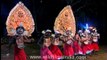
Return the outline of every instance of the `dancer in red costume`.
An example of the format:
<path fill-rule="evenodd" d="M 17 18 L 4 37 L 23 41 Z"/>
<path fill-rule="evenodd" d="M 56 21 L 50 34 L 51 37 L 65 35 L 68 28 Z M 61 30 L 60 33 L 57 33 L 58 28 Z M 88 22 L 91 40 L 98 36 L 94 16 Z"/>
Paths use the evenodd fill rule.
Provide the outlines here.
<path fill-rule="evenodd" d="M 93 50 L 95 51 L 99 51 L 98 40 L 100 36 L 99 32 L 98 34 L 96 28 L 93 28 L 92 33 L 92 39 L 93 43 L 92 41 Z"/>
<path fill-rule="evenodd" d="M 41 60 L 54 60 L 54 56 L 50 50 L 49 49 L 50 44 L 51 46 L 51 42 L 49 37 L 45 37 L 44 40 L 43 47 L 41 49 L 41 54 L 40 52 L 41 56 Z"/>
<path fill-rule="evenodd" d="M 27 38 L 26 36 L 23 36 L 25 29 L 24 30 L 23 26 L 20 26 L 16 28 L 16 32 L 17 34 L 15 47 L 14 52 L 14 60 L 27 60 L 27 56 L 24 50 L 24 42 L 30 42 Z"/>
<path fill-rule="evenodd" d="M 90 39 L 91 37 L 89 33 L 91 32 L 89 30 L 85 30 L 82 36 L 81 37 L 81 38 L 83 42 L 82 47 L 84 55 L 85 54 L 89 54 L 93 51 L 93 47 L 92 47 Z"/>
<path fill-rule="evenodd" d="M 64 56 L 70 56 L 68 57 L 74 56 L 73 45 L 73 39 L 71 35 L 72 33 L 68 31 L 65 33 L 66 36 L 64 40 L 65 41 L 64 48 Z"/>
<path fill-rule="evenodd" d="M 59 37 L 57 33 L 54 38 L 53 36 L 52 46 L 51 44 L 50 49 L 52 53 L 56 59 L 55 60 L 63 59 L 62 58 L 62 53 L 58 46 L 59 45 L 59 41 L 60 35 Z"/>
<path fill-rule="evenodd" d="M 43 42 L 42 47 L 40 51 L 41 56 L 41 60 L 54 60 L 54 56 L 50 50 L 49 51 L 49 47 L 51 44 L 51 30 L 45 30 L 47 31 L 42 31 L 43 35 L 44 34 L 43 38 Z"/>
<path fill-rule="evenodd" d="M 78 35 L 80 34 L 76 34 L 75 36 L 75 40 L 73 44 L 74 45 L 74 49 L 75 55 L 83 55 L 83 51 L 81 45 L 82 45 L 80 36 Z"/>
<path fill-rule="evenodd" d="M 27 60 L 27 56 L 24 50 L 24 41 L 23 37 L 17 37 L 16 40 L 16 42 L 14 50 L 14 60 Z"/>
<path fill-rule="evenodd" d="M 14 51 L 14 60 L 27 60 L 27 56 L 24 50 L 24 46 L 25 48 L 24 43 L 25 42 L 31 42 L 31 39 L 28 39 L 25 33 L 25 31 L 24 27 L 21 25 L 17 27 L 15 33 L 15 35 L 14 36 L 10 36 L 9 45 L 9 50 L 10 52 L 10 48 L 12 44 L 15 44 Z M 7 55 L 9 55 L 8 53 Z"/>

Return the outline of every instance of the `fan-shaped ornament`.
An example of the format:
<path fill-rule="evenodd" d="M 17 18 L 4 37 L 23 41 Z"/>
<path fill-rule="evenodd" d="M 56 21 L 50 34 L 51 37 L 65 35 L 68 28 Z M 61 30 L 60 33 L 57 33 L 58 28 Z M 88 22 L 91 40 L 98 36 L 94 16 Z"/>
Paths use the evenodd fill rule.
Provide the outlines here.
<path fill-rule="evenodd" d="M 16 5 L 10 12 L 6 22 L 6 28 L 9 36 L 13 36 L 17 34 L 16 29 L 17 27 L 22 26 L 25 30 L 23 34 L 27 36 L 31 36 L 31 35 L 34 31 L 35 27 L 35 24 L 32 16 L 31 13 L 25 6 L 22 2 L 20 2 L 17 4 Z"/>
<path fill-rule="evenodd" d="M 63 34 L 68 30 L 72 31 L 73 35 L 75 35 L 76 29 L 75 19 L 73 13 L 73 12 L 70 5 L 69 5 L 65 7 L 64 7 L 57 17 L 54 24 L 54 31 L 58 31 L 62 34 Z"/>

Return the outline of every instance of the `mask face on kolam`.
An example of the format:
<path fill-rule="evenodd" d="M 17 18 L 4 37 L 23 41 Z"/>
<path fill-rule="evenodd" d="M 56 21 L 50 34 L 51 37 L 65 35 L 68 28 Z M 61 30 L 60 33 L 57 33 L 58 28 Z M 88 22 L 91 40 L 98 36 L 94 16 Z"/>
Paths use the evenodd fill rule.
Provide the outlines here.
<path fill-rule="evenodd" d="M 72 31 L 73 35 L 75 35 L 76 29 L 75 19 L 73 13 L 73 12 L 70 6 L 69 5 L 65 7 L 64 7 L 57 17 L 54 24 L 54 31 L 57 31 L 61 33 L 62 34 L 66 33 L 64 32 L 68 30 Z"/>
<path fill-rule="evenodd" d="M 20 26 L 21 24 L 22 28 L 23 26 L 27 34 L 25 35 L 30 36 L 32 36 L 30 35 L 34 32 L 35 26 L 35 24 L 32 16 L 31 13 L 27 8 L 28 7 L 24 7 L 26 6 L 21 2 L 20 2 L 17 4 L 16 5 L 10 12 L 6 22 L 6 27 L 8 35 L 13 36 L 16 34 L 16 28 Z"/>

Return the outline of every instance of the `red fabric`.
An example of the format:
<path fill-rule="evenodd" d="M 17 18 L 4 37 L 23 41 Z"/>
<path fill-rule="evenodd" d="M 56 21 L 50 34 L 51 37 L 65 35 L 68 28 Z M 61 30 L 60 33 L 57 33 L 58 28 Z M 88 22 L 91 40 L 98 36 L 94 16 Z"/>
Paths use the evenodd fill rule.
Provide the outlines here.
<path fill-rule="evenodd" d="M 48 49 L 49 48 L 45 46 L 41 48 L 41 60 L 54 60 L 52 52 Z M 50 58 L 51 57 L 53 58 Z"/>
<path fill-rule="evenodd" d="M 58 45 L 51 45 L 50 50 L 54 56 L 55 57 L 58 59 L 58 58 L 62 57 L 62 53 L 61 50 L 56 46 Z"/>
<path fill-rule="evenodd" d="M 67 56 L 73 56 L 74 54 L 74 52 L 72 46 L 68 44 L 64 44 L 64 55 Z"/>
<path fill-rule="evenodd" d="M 27 60 L 26 56 L 27 58 L 27 56 L 24 50 L 25 49 L 19 49 L 15 44 L 15 48 L 14 51 L 15 49 L 14 54 L 14 60 Z"/>
<path fill-rule="evenodd" d="M 99 51 L 99 48 L 98 43 L 94 43 L 96 42 L 92 43 L 93 49 L 95 51 Z"/>
<path fill-rule="evenodd" d="M 87 51 L 89 51 L 93 50 L 92 44 L 89 44 L 85 45 L 85 44 L 82 46 L 83 52 L 85 55 Z"/>
<path fill-rule="evenodd" d="M 74 51 L 75 53 L 79 53 L 79 51 L 83 52 L 81 47 L 76 40 L 75 42 L 74 40 Z"/>

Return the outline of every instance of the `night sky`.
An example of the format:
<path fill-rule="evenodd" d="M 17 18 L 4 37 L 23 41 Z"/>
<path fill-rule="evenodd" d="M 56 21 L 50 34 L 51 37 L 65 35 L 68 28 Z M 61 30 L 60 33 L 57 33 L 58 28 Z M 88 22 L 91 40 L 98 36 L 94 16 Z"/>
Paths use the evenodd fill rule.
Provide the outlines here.
<path fill-rule="evenodd" d="M 93 26 L 97 27 L 98 31 L 101 35 L 101 37 L 99 41 L 100 44 L 107 44 L 106 34 L 107 34 L 106 26 L 106 22 L 107 18 L 106 20 L 107 7 L 106 2 L 102 0 L 101 1 L 95 0 L 1 0 L 1 26 L 0 24 L 1 31 L 0 29 L 1 33 L 2 31 L 1 36 L 6 36 L 7 32 L 6 34 L 6 27 L 5 23 L 9 14 L 10 10 L 20 1 L 22 1 L 29 10 L 30 10 L 35 21 L 36 26 L 35 27 L 35 33 L 34 31 L 33 36 L 35 36 L 39 34 L 39 32 L 40 34 L 42 30 L 47 29 L 51 29 L 53 32 L 53 27 L 55 19 L 59 13 L 66 5 L 70 5 L 72 6 L 72 10 L 73 10 L 76 21 L 77 29 L 78 31 L 79 27 L 82 27 L 81 24 L 85 25 L 85 23 L 87 23 L 91 26 Z"/>

